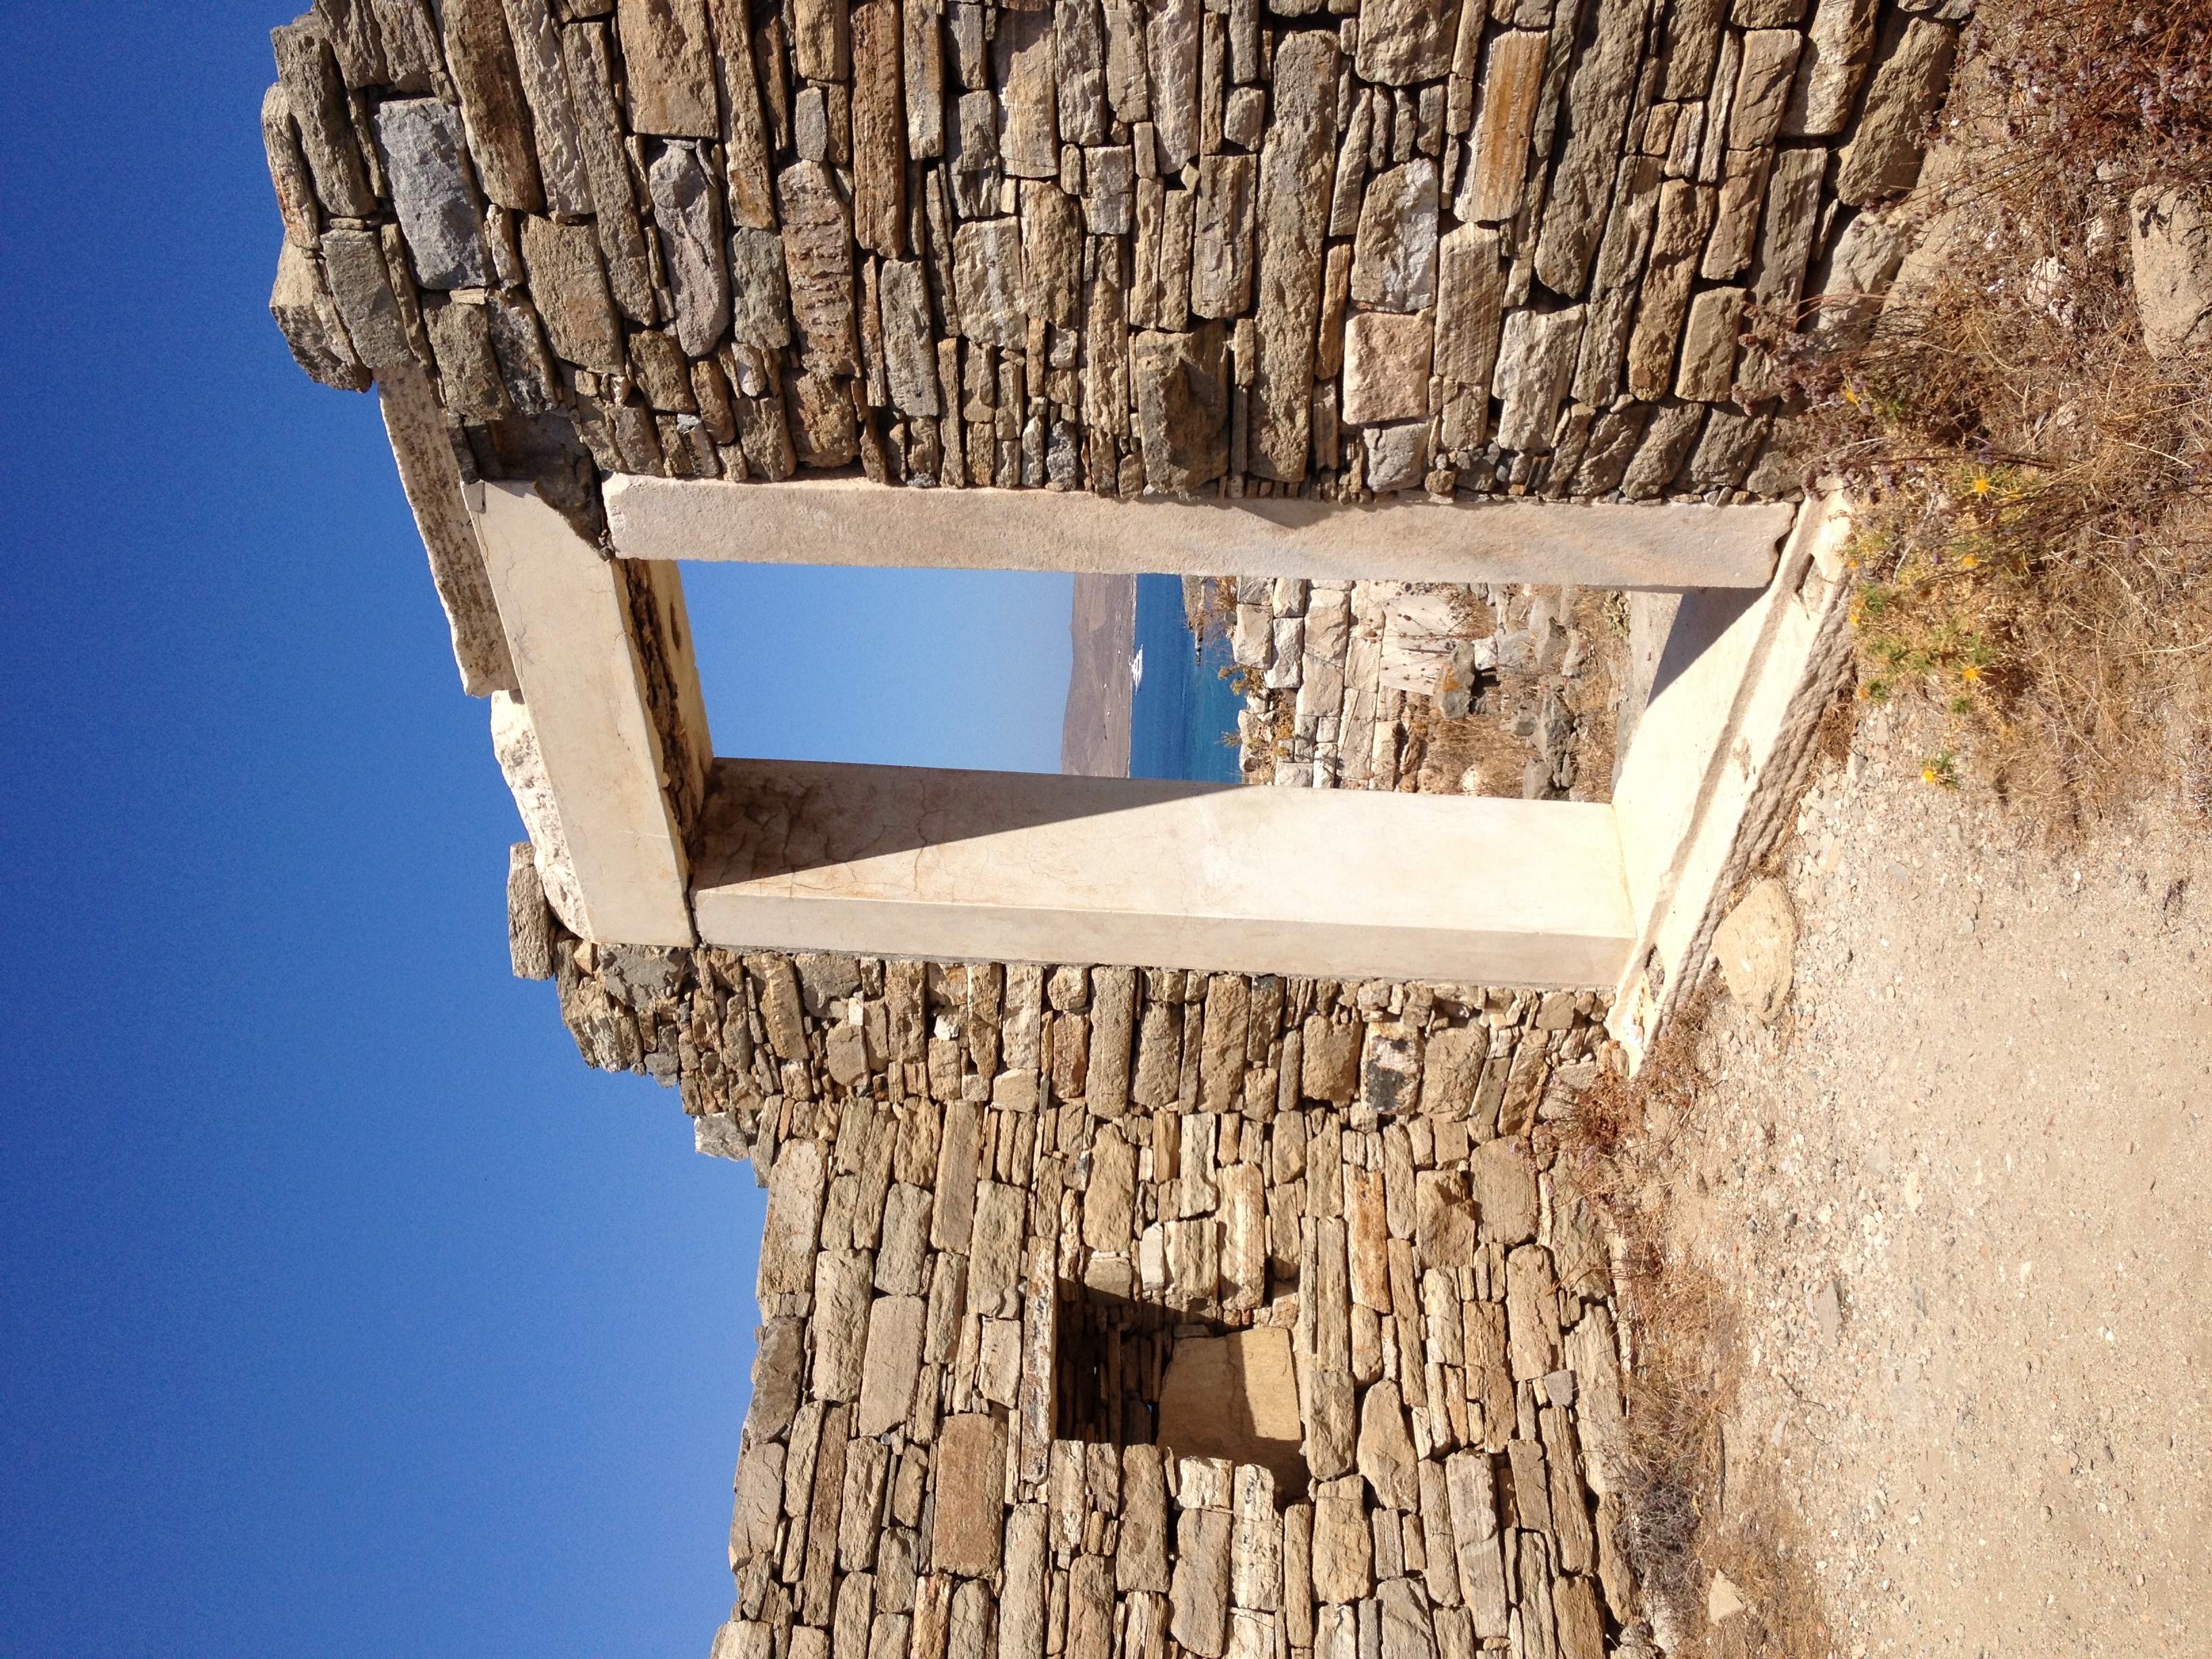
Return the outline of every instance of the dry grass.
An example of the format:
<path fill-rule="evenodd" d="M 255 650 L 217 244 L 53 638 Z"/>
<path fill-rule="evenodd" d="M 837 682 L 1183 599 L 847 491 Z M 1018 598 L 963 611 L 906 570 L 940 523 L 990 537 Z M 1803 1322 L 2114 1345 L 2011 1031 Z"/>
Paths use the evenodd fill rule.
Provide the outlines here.
<path fill-rule="evenodd" d="M 1869 503 L 1857 543 L 1860 680 L 1867 698 L 1925 701 L 1949 718 L 1954 744 L 1928 757 L 1929 782 L 1984 781 L 2059 837 L 2130 804 L 2197 804 L 2212 729 L 2212 364 L 2159 365 L 2144 350 L 2131 285 L 2125 204 L 2143 183 L 2212 184 L 2212 25 L 2200 0 L 1990 0 L 1971 29 L 1943 125 L 1953 146 L 1948 185 L 1930 185 L 1917 216 L 1931 246 L 1905 272 L 1869 338 L 1808 327 L 1806 318 L 1766 319 L 1767 337 L 1806 412 L 1794 439 L 1810 464 L 1840 473 Z"/>
<path fill-rule="evenodd" d="M 1722 1426 L 1738 1389 L 1745 1358 L 1735 1303 L 1725 1285 L 1668 1247 L 1667 1191 L 1672 1151 L 1699 1111 L 1706 1090 L 1695 1052 L 1715 991 L 1711 982 L 1692 992 L 1632 1081 L 1609 1073 L 1584 1091 L 1558 1138 L 1558 1175 L 1602 1211 L 1625 1246 L 1619 1285 L 1634 1360 L 1626 1381 L 1628 1449 L 1622 1483 L 1631 1556 L 1656 1630 L 1684 1659 L 1735 1659 L 1735 1655 L 1810 1659 L 1832 1651 L 1827 1626 L 1798 1547 L 1798 1525 L 1785 1494 L 1725 1466 Z M 1746 1611 L 1716 1626 L 1705 1614 L 1714 1571 L 1724 1572 L 1747 1601 Z"/>

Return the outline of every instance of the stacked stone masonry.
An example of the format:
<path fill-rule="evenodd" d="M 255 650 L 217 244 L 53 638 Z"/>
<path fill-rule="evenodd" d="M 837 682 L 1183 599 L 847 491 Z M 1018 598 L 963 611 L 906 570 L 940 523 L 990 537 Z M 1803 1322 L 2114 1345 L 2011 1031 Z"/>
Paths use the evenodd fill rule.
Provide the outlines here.
<path fill-rule="evenodd" d="M 1778 408 L 1772 363 L 1742 336 L 1756 313 L 1858 296 L 1895 269 L 1880 206 L 1911 187 L 1969 0 L 325 0 L 274 34 L 280 77 L 264 103 L 264 131 L 286 233 L 272 307 L 303 367 L 333 386 L 427 384 L 442 410 L 464 477 L 526 478 L 587 526 L 605 473 L 769 479 L 854 465 L 889 483 L 1368 497 L 1389 491 L 1727 500 L 1788 493 L 1784 467 L 1760 464 Z"/>
<path fill-rule="evenodd" d="M 1626 597 L 1578 590 L 1246 577 L 1213 586 L 1200 612 L 1226 632 L 1245 706 L 1237 717 L 1241 771 L 1245 782 L 1303 787 L 1480 793 L 1601 800 L 1609 799 L 1612 716 L 1619 698 Z M 1490 732 L 1457 724 L 1480 720 Z"/>
<path fill-rule="evenodd" d="M 557 977 L 564 1015 L 588 1060 L 680 1085 L 701 1150 L 751 1159 L 769 1194 L 757 1285 L 763 1324 L 729 1541 L 736 1601 L 714 1659 L 1469 1659 L 1488 1649 L 1549 1659 L 1643 1650 L 1647 1641 L 1611 1462 L 1622 1435 L 1621 1364 L 1608 1250 L 1589 1210 L 1552 1182 L 1548 1125 L 1617 1054 L 1604 1040 L 1601 998 L 1461 987 L 1328 982 L 1104 967 L 933 963 L 594 946 L 556 935 L 526 892 L 517 965 Z M 1177 1359 L 1225 1336 L 1287 1356 L 1297 1417 L 1273 1455 L 1232 1462 L 1163 1421 L 1163 1387 Z"/>

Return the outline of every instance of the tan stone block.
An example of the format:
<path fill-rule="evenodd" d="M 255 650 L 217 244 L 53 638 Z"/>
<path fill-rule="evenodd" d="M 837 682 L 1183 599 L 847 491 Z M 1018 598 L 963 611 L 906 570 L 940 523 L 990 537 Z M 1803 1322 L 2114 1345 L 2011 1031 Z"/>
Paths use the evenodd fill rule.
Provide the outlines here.
<path fill-rule="evenodd" d="M 935 1569 L 977 1578 L 996 1574 L 1001 1562 L 1005 1443 L 1002 1425 L 988 1413 L 949 1416 L 939 1428 L 934 1460 L 936 1505 L 931 1543 L 931 1560 Z"/>
<path fill-rule="evenodd" d="M 1315 1594 L 1323 1602 L 1344 1604 L 1358 1601 L 1368 1594 L 1372 1583 L 1372 1540 L 1358 1478 L 1349 1478 L 1322 1482 L 1316 1486 L 1314 1504 L 1312 1565 Z"/>
<path fill-rule="evenodd" d="M 862 1436 L 876 1436 L 907 1420 L 921 1364 L 927 1304 L 921 1297 L 911 1295 L 881 1298 L 875 1303 L 870 1315 L 855 1432 Z"/>
<path fill-rule="evenodd" d="M 1115 1565 L 1115 1583 L 1121 1592 L 1139 1591 L 1165 1594 L 1170 1586 L 1167 1542 L 1167 1495 L 1164 1472 L 1158 1447 L 1131 1444 L 1121 1451 L 1122 1516 Z"/>
<path fill-rule="evenodd" d="M 1346 361 L 1343 379 L 1343 417 L 1348 423 L 1366 424 L 1423 416 L 1427 413 L 1432 324 L 1431 314 L 1404 315 L 1364 312 L 1351 317 L 1346 324 Z"/>
<path fill-rule="evenodd" d="M 1550 1254 L 1540 1245 L 1529 1244 L 1513 1250 L 1507 1258 L 1507 1308 L 1511 1373 L 1516 1382 L 1534 1381 L 1559 1368 L 1560 1347 L 1557 1293 Z"/>

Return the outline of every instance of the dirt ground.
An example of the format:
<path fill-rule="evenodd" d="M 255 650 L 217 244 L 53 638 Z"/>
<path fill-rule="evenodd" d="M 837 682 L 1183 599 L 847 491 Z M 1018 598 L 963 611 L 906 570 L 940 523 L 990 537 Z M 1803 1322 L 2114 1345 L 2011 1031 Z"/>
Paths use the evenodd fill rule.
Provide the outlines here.
<path fill-rule="evenodd" d="M 1769 1526 L 1758 1504 L 1735 1513 L 1737 1493 L 1772 1492 L 1796 1517 L 1795 1577 L 1813 1589 L 1838 1655 L 2208 1655 L 2212 1644 L 2212 864 L 2203 823 L 2105 832 L 2063 855 L 2020 845 L 1987 797 L 1929 786 L 1907 716 L 1877 714 L 1862 724 L 1848 759 L 1822 761 L 1783 863 L 1801 926 L 1792 1000 L 1770 1027 L 1723 994 L 1698 1045 L 1706 1086 L 1659 1161 L 1668 1251 L 1711 1269 L 1739 1303 L 1741 1382 L 1722 1426 L 1725 1474 L 1718 1526 L 1708 1516 L 1700 1553 L 1724 1558 L 1730 1528 Z"/>

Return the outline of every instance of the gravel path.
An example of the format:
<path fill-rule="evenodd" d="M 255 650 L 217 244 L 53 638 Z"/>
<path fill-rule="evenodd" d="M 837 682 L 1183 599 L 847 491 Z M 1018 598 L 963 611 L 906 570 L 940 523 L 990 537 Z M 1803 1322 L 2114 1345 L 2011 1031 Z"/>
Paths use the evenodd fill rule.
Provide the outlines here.
<path fill-rule="evenodd" d="M 1918 750 L 1881 714 L 1864 723 L 1848 766 L 1831 765 L 1805 805 L 1786 874 L 1801 921 L 1795 999 L 1771 1028 L 1723 995 L 1699 1049 L 1712 1091 L 1674 1148 L 1669 1200 L 1677 1243 L 1717 1270 L 1742 1297 L 1748 1371 L 1724 1437 L 1732 1492 L 1744 1473 L 1772 1474 L 1796 1506 L 1838 1651 L 1855 1656 L 2212 1653 L 2212 1312 L 2204 1282 L 2212 1261 L 2212 877 L 2203 833 L 2106 834 L 2063 859 L 2010 847 L 1988 801 L 1923 783 Z"/>

